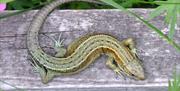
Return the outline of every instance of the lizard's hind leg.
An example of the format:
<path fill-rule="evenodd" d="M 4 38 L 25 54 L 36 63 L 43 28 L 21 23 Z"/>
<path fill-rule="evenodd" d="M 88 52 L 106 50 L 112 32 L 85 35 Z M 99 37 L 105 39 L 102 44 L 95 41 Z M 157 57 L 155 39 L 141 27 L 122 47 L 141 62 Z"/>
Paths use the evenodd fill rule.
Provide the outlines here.
<path fill-rule="evenodd" d="M 48 80 L 51 80 L 54 76 L 54 74 L 50 71 L 52 70 L 49 70 L 39 64 L 32 58 L 32 60 L 31 64 L 35 69 L 36 72 L 39 72 L 40 75 L 43 83 L 46 83 L 50 81 Z"/>
<path fill-rule="evenodd" d="M 46 84 L 47 83 L 54 78 L 55 74 L 54 72 L 48 69 L 46 69 L 46 74 L 43 78 L 42 76 L 42 82 Z"/>

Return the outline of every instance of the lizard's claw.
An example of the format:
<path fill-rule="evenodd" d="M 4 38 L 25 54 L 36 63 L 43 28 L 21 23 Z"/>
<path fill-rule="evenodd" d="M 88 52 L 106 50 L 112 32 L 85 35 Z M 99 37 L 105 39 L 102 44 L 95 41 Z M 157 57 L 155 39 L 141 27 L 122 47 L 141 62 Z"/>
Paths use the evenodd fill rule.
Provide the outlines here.
<path fill-rule="evenodd" d="M 49 38 L 54 42 L 54 48 L 59 48 L 64 46 L 63 43 L 64 39 L 61 40 L 61 36 L 62 34 L 61 32 L 57 41 L 54 37 L 47 36 L 46 34 L 42 34 Z"/>
<path fill-rule="evenodd" d="M 32 61 L 30 62 L 33 67 L 34 67 L 34 71 L 39 72 L 40 75 L 43 80 L 45 78 L 47 73 L 45 68 L 42 66 L 38 65 L 38 64 L 33 57 L 31 57 Z M 39 56 L 37 54 L 34 56 Z"/>
<path fill-rule="evenodd" d="M 137 49 L 135 48 L 134 47 L 131 51 L 135 54 L 137 54 Z"/>
<path fill-rule="evenodd" d="M 54 48 L 57 53 L 56 53 L 55 57 L 64 57 L 65 53 L 66 55 L 66 49 L 62 46 L 64 46 L 63 43 L 64 39 L 61 39 L 61 37 L 62 33 L 61 32 L 57 41 L 55 41 L 55 45 Z"/>
<path fill-rule="evenodd" d="M 61 39 L 62 33 L 60 33 L 58 40 L 53 41 L 55 42 L 55 45 L 53 45 L 57 48 L 63 47 L 64 46 L 63 43 L 64 39 Z"/>
<path fill-rule="evenodd" d="M 43 82 L 44 83 L 46 83 L 54 77 L 54 74 L 49 70 L 42 66 L 38 65 L 36 61 L 32 58 L 32 61 L 30 62 L 32 66 L 33 66 L 35 71 L 38 72 L 39 72 L 40 75 Z"/>
<path fill-rule="evenodd" d="M 114 70 L 114 71 L 116 74 L 124 79 L 125 79 L 124 75 L 123 75 L 121 70 L 117 69 Z"/>

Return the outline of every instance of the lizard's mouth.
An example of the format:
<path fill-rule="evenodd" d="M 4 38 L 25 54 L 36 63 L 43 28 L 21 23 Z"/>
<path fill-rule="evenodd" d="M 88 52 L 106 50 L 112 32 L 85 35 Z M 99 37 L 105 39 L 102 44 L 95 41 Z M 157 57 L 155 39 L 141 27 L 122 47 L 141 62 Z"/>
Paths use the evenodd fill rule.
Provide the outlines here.
<path fill-rule="evenodd" d="M 144 74 L 140 75 L 130 74 L 126 74 L 131 78 L 132 78 L 136 80 L 145 80 L 145 78 Z"/>
<path fill-rule="evenodd" d="M 139 80 L 145 80 L 145 77 L 143 73 L 142 75 L 138 75 L 138 77 L 135 77 Z"/>
<path fill-rule="evenodd" d="M 144 72 L 142 71 L 143 72 L 138 72 L 135 74 L 132 73 L 132 74 L 129 75 L 135 79 L 140 80 L 144 80 L 145 78 Z"/>

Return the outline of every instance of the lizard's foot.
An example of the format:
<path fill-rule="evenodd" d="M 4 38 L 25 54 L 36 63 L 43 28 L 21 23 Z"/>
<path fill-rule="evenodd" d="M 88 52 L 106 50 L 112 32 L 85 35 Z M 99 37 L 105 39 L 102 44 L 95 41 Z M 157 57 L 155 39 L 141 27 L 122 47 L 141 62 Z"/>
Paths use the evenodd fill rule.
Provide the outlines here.
<path fill-rule="evenodd" d="M 113 58 L 113 57 L 110 56 L 106 62 L 106 65 L 110 68 L 118 75 L 124 78 L 123 73 L 122 75 L 122 70 L 119 68 L 117 64 Z"/>
<path fill-rule="evenodd" d="M 131 52 L 136 59 L 140 60 L 139 62 L 142 64 L 141 61 L 138 56 L 137 53 L 137 49 L 135 47 L 135 42 L 132 38 L 128 38 L 122 41 L 123 46 L 124 45 L 129 49 L 130 49 Z"/>
<path fill-rule="evenodd" d="M 123 74 L 122 70 L 121 70 L 118 68 L 112 70 L 119 76 L 124 79 L 125 79 L 125 78 Z"/>
<path fill-rule="evenodd" d="M 32 60 L 31 64 L 35 69 L 35 71 L 39 73 L 41 77 L 43 83 L 47 83 L 48 82 L 54 77 L 54 73 L 50 70 L 49 70 L 44 67 L 40 65 L 32 58 Z"/>
<path fill-rule="evenodd" d="M 41 75 L 42 79 L 42 81 L 45 85 L 47 83 L 54 78 L 55 74 L 54 76 L 54 72 L 48 69 L 46 69 L 46 75 L 42 77 Z"/>
<path fill-rule="evenodd" d="M 46 69 L 42 66 L 40 66 L 32 57 L 32 61 L 31 64 L 34 68 L 34 71 L 39 73 L 44 84 L 44 78 L 45 80 L 47 72 Z"/>
<path fill-rule="evenodd" d="M 55 57 L 64 57 L 64 56 L 66 53 L 66 49 L 64 47 L 63 43 L 64 39 L 61 39 L 61 37 L 62 33 L 61 32 L 57 41 L 55 40 L 54 48 L 57 53 L 56 53 Z"/>
<path fill-rule="evenodd" d="M 128 38 L 124 40 L 123 39 L 122 44 L 123 44 L 130 49 L 130 50 L 136 57 L 137 51 L 137 49 L 135 47 L 135 43 L 133 39 L 132 38 Z"/>
<path fill-rule="evenodd" d="M 61 32 L 58 38 L 58 39 L 57 41 L 54 37 L 50 37 L 46 35 L 48 37 L 54 42 L 54 46 L 53 47 L 56 52 L 55 57 L 64 57 L 64 56 L 66 53 L 66 49 L 64 47 L 63 43 L 64 39 L 61 39 L 61 37 L 62 33 Z"/>

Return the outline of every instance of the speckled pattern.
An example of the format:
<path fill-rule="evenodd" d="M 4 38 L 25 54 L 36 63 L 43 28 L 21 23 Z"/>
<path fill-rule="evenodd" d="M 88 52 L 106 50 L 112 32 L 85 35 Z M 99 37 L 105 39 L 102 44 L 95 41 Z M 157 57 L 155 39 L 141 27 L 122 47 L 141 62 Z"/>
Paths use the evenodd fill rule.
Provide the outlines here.
<path fill-rule="evenodd" d="M 112 71 L 106 67 L 105 62 L 107 59 L 106 55 L 96 59 L 98 60 L 88 68 L 78 74 L 67 76 L 59 76 L 52 81 L 45 85 L 41 83 L 40 79 L 39 74 L 34 72 L 32 67 L 29 62 L 30 58 L 27 51 L 26 46 L 26 33 L 28 29 L 30 23 L 33 17 L 37 11 L 32 11 L 19 15 L 0 20 L 0 80 L 2 80 L 24 89 L 34 90 L 43 89 L 46 91 L 56 91 L 60 90 L 63 91 L 67 91 L 72 89 L 75 91 L 96 91 L 104 89 L 108 91 L 109 86 L 115 91 L 135 91 L 136 87 L 138 91 L 152 91 L 154 88 L 157 91 L 163 91 L 167 90 L 167 83 L 168 79 L 172 77 L 172 71 L 175 65 L 176 64 L 180 64 L 180 54 L 171 46 L 157 36 L 157 34 L 147 27 L 142 23 L 133 17 L 126 14 L 117 10 L 63 10 L 59 11 L 54 11 L 48 18 L 43 26 L 41 33 L 45 33 L 47 36 L 58 38 L 59 33 L 62 32 L 62 36 L 65 40 L 65 47 L 75 39 L 79 37 L 88 33 L 94 33 L 94 32 L 111 34 L 120 40 L 130 37 L 134 38 L 137 44 L 138 54 L 142 60 L 143 65 L 145 70 L 146 80 L 142 81 L 138 81 L 125 77 L 125 78 L 118 76 Z M 52 48 L 54 42 L 44 35 L 40 34 L 40 43 L 44 50 L 50 55 L 54 55 L 54 51 Z M 164 17 L 160 16 L 150 21 L 154 24 L 159 28 L 165 33 L 167 34 L 167 28 L 163 21 Z M 151 10 L 138 9 L 134 11 L 146 18 Z M 180 26 L 177 26 L 177 31 L 175 37 L 176 42 L 180 44 Z M 0 83 L 0 87 L 7 90 L 12 88 L 4 84 Z M 5 12 L 1 12 L 0 14 L 5 14 L 13 11 L 7 11 Z"/>

